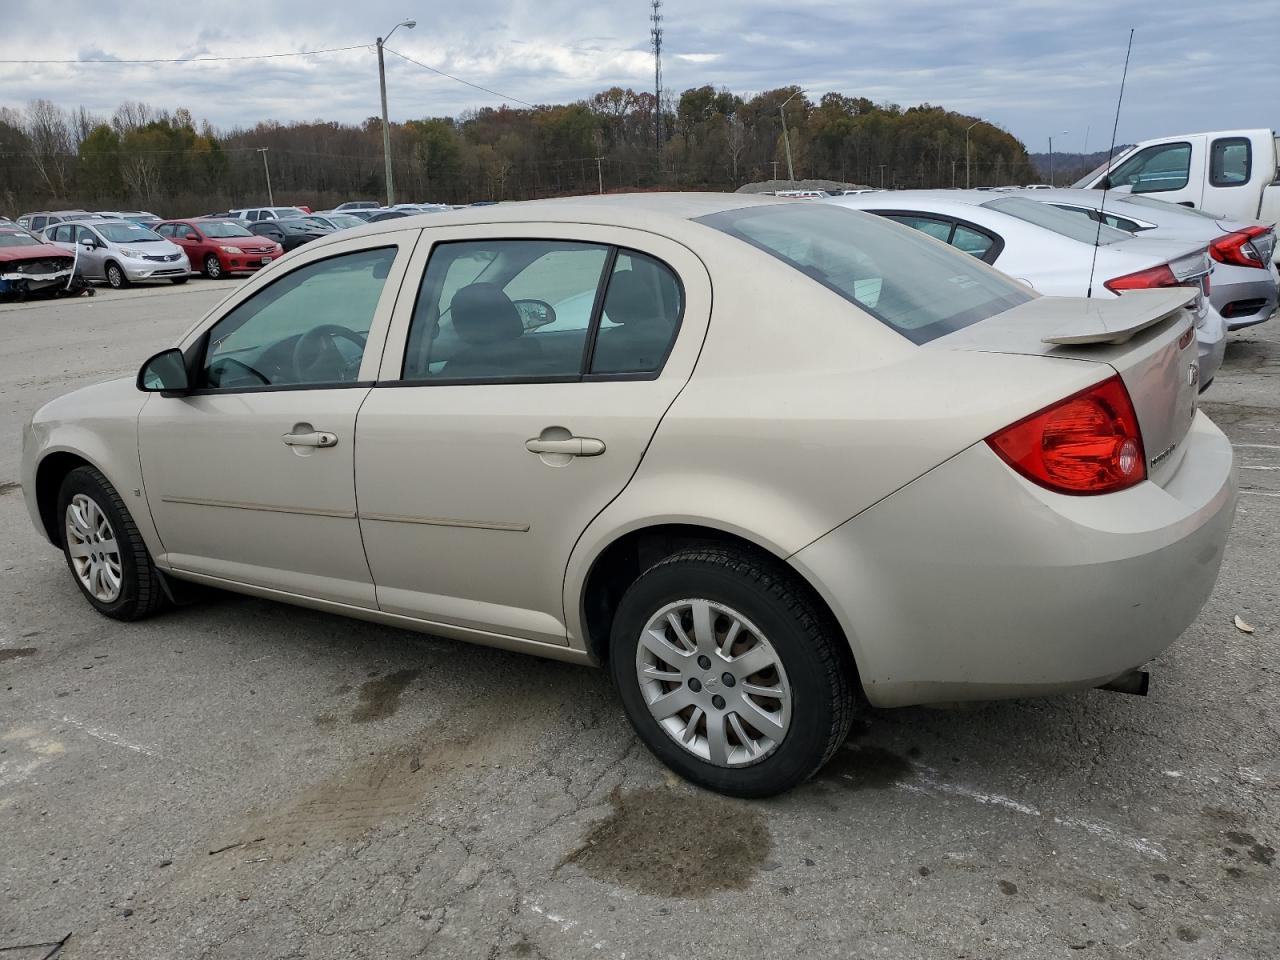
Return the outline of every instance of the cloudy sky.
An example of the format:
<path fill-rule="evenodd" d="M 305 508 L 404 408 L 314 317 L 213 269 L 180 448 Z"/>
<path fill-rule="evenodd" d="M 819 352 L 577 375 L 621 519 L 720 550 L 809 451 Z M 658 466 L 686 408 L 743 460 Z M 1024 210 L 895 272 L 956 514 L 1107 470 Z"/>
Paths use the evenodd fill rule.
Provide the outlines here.
<path fill-rule="evenodd" d="M 1237 127 L 1280 127 L 1275 78 L 1280 61 L 1280 0 L 1220 3 L 1180 0 L 1126 6 L 1110 0 L 1008 0 L 984 5 L 946 0 L 794 0 L 786 5 L 745 0 L 666 0 L 664 78 L 670 90 L 708 83 L 746 94 L 794 83 L 817 95 L 831 90 L 909 105 L 927 101 L 991 120 L 1022 139 L 1033 152 L 1045 151 L 1050 134 L 1060 149 L 1101 149 L 1108 143 L 1129 25 L 1138 27 L 1119 135 L 1121 142 L 1174 133 Z M 374 37 L 402 19 L 417 17 L 416 30 L 399 29 L 387 46 L 442 71 L 529 103 L 572 101 L 614 85 L 652 88 L 648 0 L 471 0 L 446 4 L 436 0 L 227 0 L 173 5 L 104 0 L 1 0 L 0 60 L 44 59 L 97 60 L 269 54 L 368 44 L 346 52 L 258 61 L 145 65 L 0 63 L 0 105 L 19 107 L 34 97 L 108 113 L 124 99 L 141 99 L 162 107 L 184 106 L 220 127 L 249 126 L 261 119 L 357 121 L 379 112 Z M 388 54 L 388 87 L 393 119 L 438 116 L 504 101 Z"/>

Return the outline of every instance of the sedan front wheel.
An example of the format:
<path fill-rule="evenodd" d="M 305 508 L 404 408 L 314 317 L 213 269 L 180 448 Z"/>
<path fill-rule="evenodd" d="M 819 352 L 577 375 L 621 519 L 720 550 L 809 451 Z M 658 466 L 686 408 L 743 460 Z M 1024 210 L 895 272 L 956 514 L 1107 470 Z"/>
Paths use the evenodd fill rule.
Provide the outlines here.
<path fill-rule="evenodd" d="M 741 551 L 711 546 L 682 550 L 651 566 L 626 591 L 615 615 L 610 654 L 611 670 L 626 711 L 638 735 L 661 760 L 686 779 L 713 790 L 737 796 L 760 797 L 781 793 L 814 775 L 844 741 L 853 718 L 852 663 L 830 617 L 789 570 L 776 561 Z"/>
<path fill-rule="evenodd" d="M 58 501 L 59 516 L 62 521 L 62 544 L 67 563 L 81 592 L 95 609 L 112 619 L 135 620 L 148 616 L 163 605 L 165 598 L 159 575 L 152 563 L 145 545 L 121 497 L 101 472 L 89 465 L 71 470 L 61 485 Z"/>

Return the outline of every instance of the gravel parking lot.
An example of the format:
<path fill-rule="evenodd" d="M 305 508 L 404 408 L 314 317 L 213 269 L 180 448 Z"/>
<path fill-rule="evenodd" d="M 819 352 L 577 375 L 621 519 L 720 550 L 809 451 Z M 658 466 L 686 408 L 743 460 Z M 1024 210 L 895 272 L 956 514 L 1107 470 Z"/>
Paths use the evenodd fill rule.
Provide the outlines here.
<path fill-rule="evenodd" d="M 18 489 L 18 432 L 41 402 L 81 384 L 132 373 L 235 285 L 198 279 L 180 287 L 100 293 L 96 298 L 0 307 L 0 596 L 0 946 L 6 959 L 42 958 L 68 934 L 59 958 L 738 957 L 1274 957 L 1280 954 L 1280 761 L 1280 320 L 1232 336 L 1223 370 L 1202 403 L 1235 443 L 1243 491 L 1221 581 L 1199 620 L 1155 666 L 1148 699 L 1096 691 L 1052 700 L 1002 703 L 960 712 L 914 709 L 873 713 L 819 779 L 772 802 L 731 801 L 681 784 L 636 743 L 603 673 L 223 594 L 133 626 L 98 617 L 80 597 L 58 553 L 35 535 Z"/>

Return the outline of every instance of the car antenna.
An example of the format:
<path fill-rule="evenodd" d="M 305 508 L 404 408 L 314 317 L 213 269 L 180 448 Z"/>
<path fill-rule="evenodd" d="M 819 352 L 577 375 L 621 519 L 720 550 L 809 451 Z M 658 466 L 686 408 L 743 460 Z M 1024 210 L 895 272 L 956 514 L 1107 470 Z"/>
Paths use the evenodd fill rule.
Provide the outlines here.
<path fill-rule="evenodd" d="M 1103 193 L 1095 237 L 1087 294 L 1088 299 L 1092 297 L 1092 286 L 1096 269 L 1096 264 L 1107 194 L 1110 186 L 1111 166 L 1113 159 L 1121 107 L 1134 36 L 1134 28 L 1131 28 L 1128 43 L 1115 115 L 1112 138 L 1108 153 L 1107 166 L 1107 173 L 1103 181 Z"/>

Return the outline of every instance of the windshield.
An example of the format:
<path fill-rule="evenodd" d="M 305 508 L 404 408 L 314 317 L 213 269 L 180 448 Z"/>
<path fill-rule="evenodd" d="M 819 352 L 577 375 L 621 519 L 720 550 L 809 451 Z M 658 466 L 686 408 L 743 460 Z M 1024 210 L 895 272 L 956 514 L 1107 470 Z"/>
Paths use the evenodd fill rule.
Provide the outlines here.
<path fill-rule="evenodd" d="M 136 243 L 157 242 L 165 239 L 154 232 L 138 224 L 126 221 L 122 221 L 118 223 L 105 223 L 96 225 L 97 232 L 108 241 L 118 243 Z"/>
<path fill-rule="evenodd" d="M 941 245 L 922 234 L 872 215 L 831 205 L 789 203 L 732 210 L 700 218 L 696 221 L 733 236 L 789 265 L 869 313 L 918 345 L 995 315 L 1034 298 L 1027 288 L 979 263 L 967 254 Z"/>
<path fill-rule="evenodd" d="M 1104 245 L 1131 238 L 1129 233 L 1107 226 L 1049 204 L 1017 197 L 1004 197 L 985 202 L 981 206 L 998 211 L 1049 230 L 1067 238 L 1092 245 L 1096 242 Z"/>
<path fill-rule="evenodd" d="M 206 237 L 213 238 L 253 237 L 253 234 L 243 227 L 237 224 L 225 221 L 200 222 L 199 227 Z"/>
<path fill-rule="evenodd" d="M 32 235 L 16 231 L 0 232 L 0 247 L 14 247 L 23 246 L 40 245 L 43 241 L 39 240 Z"/>
<path fill-rule="evenodd" d="M 344 229 L 364 225 L 364 221 L 358 217 L 345 214 L 330 214 L 325 218 L 333 225 L 339 228 Z"/>

